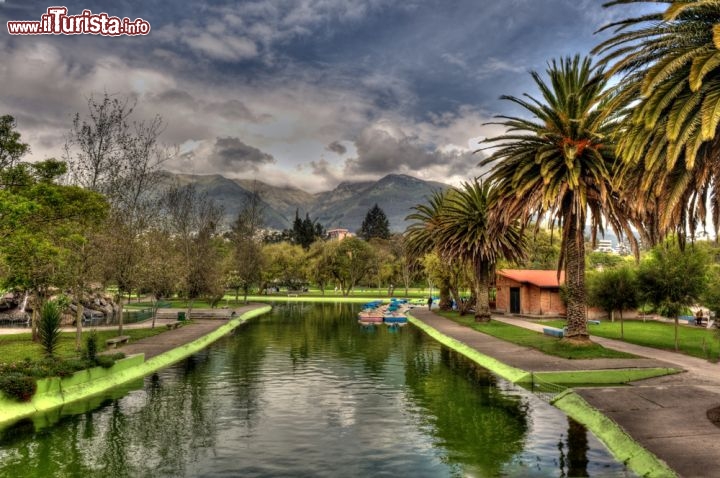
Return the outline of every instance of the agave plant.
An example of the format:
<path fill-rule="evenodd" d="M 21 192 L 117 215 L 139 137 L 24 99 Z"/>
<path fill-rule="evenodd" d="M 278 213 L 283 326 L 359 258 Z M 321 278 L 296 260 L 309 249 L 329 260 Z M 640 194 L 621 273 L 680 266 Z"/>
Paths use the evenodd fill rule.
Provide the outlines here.
<path fill-rule="evenodd" d="M 61 310 L 57 302 L 53 301 L 47 301 L 42 306 L 40 315 L 39 332 L 40 341 L 43 348 L 44 352 L 47 357 L 53 357 L 57 349 L 60 340 Z"/>

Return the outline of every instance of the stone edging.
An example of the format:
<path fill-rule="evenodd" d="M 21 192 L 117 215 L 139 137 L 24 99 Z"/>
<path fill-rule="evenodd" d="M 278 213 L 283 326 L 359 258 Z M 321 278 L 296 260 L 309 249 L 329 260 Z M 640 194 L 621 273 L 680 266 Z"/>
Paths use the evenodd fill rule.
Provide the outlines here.
<path fill-rule="evenodd" d="M 267 305 L 249 311 L 235 318 L 204 336 L 193 341 L 158 355 L 146 361 L 143 354 L 134 355 L 116 362 L 114 366 L 107 369 L 99 367 L 78 372 L 69 377 L 61 379 L 56 377 L 38 380 L 38 390 L 30 402 L 18 402 L 0 395 L 0 426 L 7 426 L 21 419 L 29 417 L 41 412 L 47 412 L 71 403 L 94 396 L 114 387 L 142 378 L 149 374 L 183 359 L 203 349 L 231 331 L 245 321 L 271 311 L 273 307 Z"/>
<path fill-rule="evenodd" d="M 676 477 L 677 475 L 668 465 L 635 441 L 623 431 L 621 427 L 590 405 L 575 392 L 570 389 L 559 394 L 551 403 L 566 414 L 582 424 L 594 434 L 606 445 L 615 458 L 621 461 L 637 474 L 644 477 L 656 477 L 661 478 Z M 409 322 L 442 344 L 456 351 L 510 382 L 522 384 L 532 382 L 532 373 L 508 365 L 482 353 L 442 333 L 418 319 L 408 314 Z M 553 378 L 560 378 L 561 372 L 557 372 Z M 569 375 L 578 375 L 578 372 L 568 372 Z M 573 383 L 569 376 L 567 383 Z"/>

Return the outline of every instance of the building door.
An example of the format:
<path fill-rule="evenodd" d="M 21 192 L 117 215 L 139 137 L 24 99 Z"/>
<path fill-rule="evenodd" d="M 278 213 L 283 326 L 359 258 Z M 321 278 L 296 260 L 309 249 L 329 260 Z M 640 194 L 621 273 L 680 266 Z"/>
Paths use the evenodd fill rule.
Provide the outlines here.
<path fill-rule="evenodd" d="M 520 314 L 520 288 L 514 287 L 510 287 L 510 313 L 515 314 Z"/>

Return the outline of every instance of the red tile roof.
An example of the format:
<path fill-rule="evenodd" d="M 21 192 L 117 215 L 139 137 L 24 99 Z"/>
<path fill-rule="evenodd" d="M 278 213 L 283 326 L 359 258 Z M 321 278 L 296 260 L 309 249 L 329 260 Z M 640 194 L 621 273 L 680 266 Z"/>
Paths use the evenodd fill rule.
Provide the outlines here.
<path fill-rule="evenodd" d="M 556 270 L 498 270 L 497 274 L 520 283 L 528 283 L 543 288 L 555 288 L 559 287 L 557 272 Z M 564 283 L 564 271 L 562 271 L 560 277 L 560 283 Z"/>

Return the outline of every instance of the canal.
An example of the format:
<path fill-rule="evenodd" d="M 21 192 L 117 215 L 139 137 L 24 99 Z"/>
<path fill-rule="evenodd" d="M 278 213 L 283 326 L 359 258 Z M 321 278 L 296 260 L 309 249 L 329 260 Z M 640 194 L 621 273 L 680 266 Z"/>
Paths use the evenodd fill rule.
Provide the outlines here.
<path fill-rule="evenodd" d="M 252 320 L 200 353 L 163 370 L 130 387 L 32 422 L 28 421 L 0 431 L 0 477 L 154 477 L 158 476 L 253 477 L 411 476 L 416 477 L 568 477 L 581 476 L 622 477 L 635 476 L 617 461 L 591 433 L 530 393 L 507 382 L 440 345 L 410 325 L 395 329 L 382 325 L 364 328 L 355 321 L 358 306 L 349 304 L 276 304 L 272 313 Z"/>

